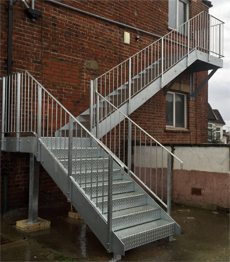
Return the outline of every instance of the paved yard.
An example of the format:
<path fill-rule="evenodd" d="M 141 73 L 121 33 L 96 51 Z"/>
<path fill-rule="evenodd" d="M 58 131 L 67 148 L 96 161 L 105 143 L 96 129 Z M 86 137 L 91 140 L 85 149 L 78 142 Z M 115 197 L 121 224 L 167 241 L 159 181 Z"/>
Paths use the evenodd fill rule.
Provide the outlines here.
<path fill-rule="evenodd" d="M 51 229 L 43 231 L 31 233 L 22 233 L 16 230 L 13 222 L 14 218 L 11 213 L 1 218 L 1 236 L 2 240 L 1 251 L 1 261 L 108 261 L 112 258 L 111 254 L 108 254 L 104 248 L 83 221 L 79 220 L 74 220 L 63 216 L 59 216 L 48 218 L 51 222 Z M 173 206 L 172 217 L 181 225 L 182 233 L 180 236 L 175 236 L 176 241 L 169 242 L 165 239 L 126 252 L 126 256 L 122 258 L 122 261 L 230 261 L 229 230 L 229 213 L 223 212 L 217 212 L 182 206 Z"/>

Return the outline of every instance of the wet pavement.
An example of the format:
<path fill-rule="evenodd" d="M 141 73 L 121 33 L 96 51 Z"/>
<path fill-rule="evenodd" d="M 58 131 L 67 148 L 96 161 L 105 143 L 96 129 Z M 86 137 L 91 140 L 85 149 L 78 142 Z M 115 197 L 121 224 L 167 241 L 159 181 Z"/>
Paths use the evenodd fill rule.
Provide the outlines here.
<path fill-rule="evenodd" d="M 1 237 L 4 241 L 1 247 L 1 261 L 109 261 L 113 256 L 107 252 L 83 220 L 74 220 L 64 216 L 42 217 L 51 220 L 51 228 L 43 231 L 30 233 L 23 233 L 17 230 L 15 227 L 12 215 L 6 214 L 1 220 Z M 126 252 L 125 257 L 122 257 L 122 261 L 230 261 L 230 256 L 229 235 L 230 237 L 229 213 L 225 212 L 218 212 L 182 206 L 173 206 L 172 213 L 173 217 L 181 227 L 182 233 L 180 236 L 174 236 L 175 241 L 169 243 L 167 238 Z"/>

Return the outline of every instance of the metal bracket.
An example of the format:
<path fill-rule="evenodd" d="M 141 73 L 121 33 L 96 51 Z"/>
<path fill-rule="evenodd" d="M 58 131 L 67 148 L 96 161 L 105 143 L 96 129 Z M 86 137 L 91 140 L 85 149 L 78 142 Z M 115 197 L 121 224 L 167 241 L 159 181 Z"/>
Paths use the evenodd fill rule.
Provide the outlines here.
<path fill-rule="evenodd" d="M 197 94 L 204 86 L 210 79 L 218 69 L 218 68 L 214 69 L 213 69 L 211 73 L 206 77 L 200 85 L 194 92 L 190 94 L 190 98 L 192 101 L 192 97 L 193 99 Z"/>

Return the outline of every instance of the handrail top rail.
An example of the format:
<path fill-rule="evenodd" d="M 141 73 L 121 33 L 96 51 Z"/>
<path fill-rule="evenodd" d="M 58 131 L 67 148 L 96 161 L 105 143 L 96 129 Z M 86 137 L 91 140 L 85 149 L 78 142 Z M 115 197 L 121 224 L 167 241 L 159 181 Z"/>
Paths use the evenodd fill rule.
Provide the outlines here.
<path fill-rule="evenodd" d="M 197 17 L 204 13 L 214 18 L 220 22 L 222 23 L 220 24 L 224 24 L 226 23 L 219 19 L 205 11 L 202 11 L 196 15 L 185 22 L 176 28 L 172 30 L 168 33 L 161 37 L 144 48 L 128 58 L 123 61 L 106 72 L 99 76 L 94 79 L 95 80 L 96 80 L 102 77 L 108 73 L 121 65 L 134 57 L 148 48 L 158 42 L 162 41 L 163 38 L 166 38 L 167 41 L 171 39 L 167 39 L 166 37 L 174 32 L 178 32 L 178 29 L 183 26 L 190 21 L 191 21 Z M 213 25 L 216 26 L 218 25 Z"/>
<path fill-rule="evenodd" d="M 175 155 L 171 152 L 158 141 L 149 134 L 142 128 L 126 115 L 118 108 L 116 107 L 109 101 L 97 91 L 95 91 L 103 100 L 107 102 L 119 112 L 127 119 L 130 121 L 138 128 L 147 135 L 150 139 L 154 140 L 157 144 L 165 150 L 172 156 L 178 160 L 181 164 L 181 169 L 183 165 L 183 161 L 180 159 Z"/>
<path fill-rule="evenodd" d="M 3 78 L 9 76 L 22 73 L 24 72 L 28 74 L 45 92 L 63 109 L 74 121 L 75 122 L 93 139 L 94 139 L 94 141 L 102 147 L 106 152 L 107 153 L 112 156 L 113 159 L 123 168 L 125 167 L 124 163 L 110 150 L 98 139 L 83 126 L 77 119 L 77 118 L 72 115 L 57 99 L 40 83 L 26 70 L 24 70 L 4 76 Z"/>

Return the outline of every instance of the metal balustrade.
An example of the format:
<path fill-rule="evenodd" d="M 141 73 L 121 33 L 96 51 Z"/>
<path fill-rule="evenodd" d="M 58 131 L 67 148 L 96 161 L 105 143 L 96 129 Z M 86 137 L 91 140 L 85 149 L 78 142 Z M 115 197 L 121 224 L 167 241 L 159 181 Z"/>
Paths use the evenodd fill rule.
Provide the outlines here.
<path fill-rule="evenodd" d="M 108 128 L 110 131 L 100 138 L 101 142 L 109 148 L 125 165 L 125 169 L 129 175 L 139 182 L 142 187 L 144 188 L 162 204 L 168 211 L 170 214 L 171 194 L 171 157 L 175 159 L 181 163 L 181 168 L 183 168 L 183 162 L 176 156 L 139 126 L 132 120 L 98 92 L 96 92 L 95 96 L 98 96 L 97 103 L 99 118 L 105 120 L 105 119 L 109 120 L 101 123 L 100 128 L 105 130 L 107 125 L 111 126 L 113 128 Z M 111 115 L 115 109 L 117 113 L 116 118 L 117 125 L 113 127 L 113 122 L 115 122 L 114 116 Z M 103 101 L 103 107 L 99 107 L 100 101 Z M 98 113 L 95 113 L 95 118 Z"/>
<path fill-rule="evenodd" d="M 89 132 L 77 119 L 33 77 L 26 71 L 22 71 L 2 78 L 2 146 L 1 150 L 5 150 L 5 134 L 9 133 L 11 137 L 17 137 L 17 150 L 20 151 L 20 139 L 24 136 L 35 136 L 37 139 L 37 159 L 42 161 L 42 157 L 40 154 L 40 144 L 46 147 L 52 156 L 59 161 L 57 162 L 65 172 L 68 177 L 73 177 L 88 197 L 94 202 L 96 206 L 100 206 L 100 210 L 101 214 L 106 213 L 109 227 L 111 227 L 111 214 L 112 210 L 111 206 L 112 196 L 112 180 L 118 170 L 123 170 L 124 164 L 111 151 Z M 68 122 L 68 128 L 63 131 L 59 131 L 62 126 L 67 125 Z M 69 200 L 71 197 L 71 191 L 69 187 Z M 97 176 L 98 172 L 102 175 Z M 97 202 L 100 198 L 100 204 Z"/>
<path fill-rule="evenodd" d="M 94 89 L 100 94 L 108 99 L 114 106 L 118 108 L 131 99 L 152 82 L 161 77 L 161 87 L 164 87 L 164 74 L 186 56 L 188 65 L 190 53 L 194 50 L 199 50 L 208 54 L 219 58 L 223 57 L 223 31 L 224 23 L 206 12 L 202 12 L 197 15 L 156 41 L 118 65 L 94 80 Z M 96 98 L 93 99 L 95 102 Z"/>

